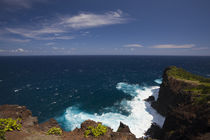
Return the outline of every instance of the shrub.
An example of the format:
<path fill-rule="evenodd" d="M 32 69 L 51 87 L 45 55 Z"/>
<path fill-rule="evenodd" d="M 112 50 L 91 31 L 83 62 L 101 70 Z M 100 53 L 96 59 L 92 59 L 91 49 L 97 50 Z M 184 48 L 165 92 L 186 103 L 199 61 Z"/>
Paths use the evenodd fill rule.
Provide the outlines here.
<path fill-rule="evenodd" d="M 49 135 L 62 135 L 62 131 L 61 128 L 53 127 L 49 129 L 47 133 Z"/>
<path fill-rule="evenodd" d="M 6 131 L 11 131 L 16 130 L 20 131 L 20 130 L 22 126 L 20 123 L 21 123 L 21 119 L 19 118 L 15 120 L 14 120 L 11 118 L 5 118 L 7 119 L 3 118 L 0 118 L 0 139 L 5 139 L 5 135 Z"/>
<path fill-rule="evenodd" d="M 101 124 L 97 124 L 99 125 L 97 127 L 89 126 L 87 129 L 86 131 L 85 129 L 84 136 L 87 137 L 90 135 L 94 136 L 95 137 L 99 137 L 97 136 L 104 135 L 107 131 L 107 127 Z"/>

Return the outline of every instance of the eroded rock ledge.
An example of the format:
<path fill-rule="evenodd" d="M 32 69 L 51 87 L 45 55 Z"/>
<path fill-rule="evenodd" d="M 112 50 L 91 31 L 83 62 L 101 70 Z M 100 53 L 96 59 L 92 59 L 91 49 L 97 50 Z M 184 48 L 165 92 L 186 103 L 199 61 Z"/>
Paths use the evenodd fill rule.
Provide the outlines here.
<path fill-rule="evenodd" d="M 131 133 L 129 129 L 125 124 L 121 123 L 117 132 L 113 132 L 113 130 L 112 129 L 108 127 L 108 130 L 106 134 L 97 138 L 90 136 L 87 138 L 84 137 L 84 133 L 88 126 L 97 126 L 99 122 L 95 122 L 91 120 L 87 120 L 81 124 L 81 128 L 77 128 L 72 131 L 69 132 L 63 131 L 63 134 L 60 136 L 51 135 L 47 135 L 47 132 L 50 128 L 55 127 L 60 127 L 57 122 L 56 120 L 52 119 L 48 120 L 48 121 L 38 125 L 38 121 L 36 117 L 33 117 L 31 111 L 26 108 L 25 106 L 11 105 L 3 105 L 1 106 L 0 107 L 0 118 L 11 118 L 15 119 L 20 118 L 22 119 L 22 123 L 21 121 L 22 126 L 21 131 L 16 131 L 6 132 L 6 140 L 85 140 L 83 139 L 92 140 L 96 139 L 103 140 L 135 140 L 137 139 L 134 134 Z M 140 137 L 139 140 L 143 140 Z"/>

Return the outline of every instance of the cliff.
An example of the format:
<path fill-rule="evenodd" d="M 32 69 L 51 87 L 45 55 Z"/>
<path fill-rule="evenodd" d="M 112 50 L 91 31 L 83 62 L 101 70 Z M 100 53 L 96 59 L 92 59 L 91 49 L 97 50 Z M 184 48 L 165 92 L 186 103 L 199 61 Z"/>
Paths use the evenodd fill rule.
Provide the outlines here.
<path fill-rule="evenodd" d="M 152 105 L 158 112 L 166 117 L 163 127 L 161 131 L 161 135 L 159 134 L 155 134 L 158 138 L 163 139 L 182 139 L 186 140 L 197 139 L 205 139 L 210 137 L 210 131 L 209 133 L 210 127 L 210 79 L 195 75 L 188 72 L 183 69 L 174 66 L 166 68 L 163 74 L 163 81 L 160 87 L 159 96 L 157 101 L 152 103 Z"/>

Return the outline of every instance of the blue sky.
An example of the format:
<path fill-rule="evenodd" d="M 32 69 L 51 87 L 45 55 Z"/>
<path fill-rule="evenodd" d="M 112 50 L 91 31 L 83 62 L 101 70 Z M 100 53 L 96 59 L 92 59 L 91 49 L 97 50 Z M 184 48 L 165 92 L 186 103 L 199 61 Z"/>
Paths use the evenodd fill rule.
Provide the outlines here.
<path fill-rule="evenodd" d="M 0 0 L 0 55 L 202 55 L 200 56 L 210 55 L 210 0 Z"/>

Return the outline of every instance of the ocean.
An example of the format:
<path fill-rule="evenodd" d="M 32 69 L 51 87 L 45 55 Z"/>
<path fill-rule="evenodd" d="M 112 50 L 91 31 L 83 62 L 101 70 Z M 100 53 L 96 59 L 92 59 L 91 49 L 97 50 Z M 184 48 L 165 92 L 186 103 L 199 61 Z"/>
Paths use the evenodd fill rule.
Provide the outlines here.
<path fill-rule="evenodd" d="M 186 56 L 10 56 L 0 56 L 0 105 L 5 104 L 13 104 L 24 105 L 32 111 L 33 115 L 38 117 L 39 122 L 43 122 L 51 118 L 55 118 L 63 128 L 68 131 L 72 130 L 77 127 L 85 120 L 90 119 L 101 122 L 116 131 L 121 121 L 129 126 L 132 133 L 139 137 L 143 136 L 145 132 L 150 126 L 154 122 L 162 126 L 165 118 L 157 113 L 145 99 L 152 95 L 157 99 L 163 71 L 167 66 L 174 65 L 185 69 L 193 73 L 201 75 L 206 77 L 210 77 L 210 57 Z"/>

